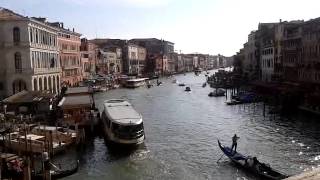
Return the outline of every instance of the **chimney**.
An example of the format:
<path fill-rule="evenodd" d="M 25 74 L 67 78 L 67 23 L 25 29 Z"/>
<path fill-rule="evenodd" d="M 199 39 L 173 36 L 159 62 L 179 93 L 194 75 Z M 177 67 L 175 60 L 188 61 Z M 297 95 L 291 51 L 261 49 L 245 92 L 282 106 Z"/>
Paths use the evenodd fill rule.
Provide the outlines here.
<path fill-rule="evenodd" d="M 75 32 L 74 28 L 73 27 L 73 32 Z"/>
<path fill-rule="evenodd" d="M 281 24 L 282 20 L 282 19 L 279 20 Z"/>
<path fill-rule="evenodd" d="M 61 28 L 64 28 L 64 23 L 61 23 Z"/>

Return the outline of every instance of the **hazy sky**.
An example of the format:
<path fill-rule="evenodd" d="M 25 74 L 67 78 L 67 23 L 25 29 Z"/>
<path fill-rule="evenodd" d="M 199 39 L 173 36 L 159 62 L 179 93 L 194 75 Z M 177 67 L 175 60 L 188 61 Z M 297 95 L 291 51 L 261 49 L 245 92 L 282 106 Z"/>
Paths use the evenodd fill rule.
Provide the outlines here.
<path fill-rule="evenodd" d="M 176 51 L 180 50 L 184 53 L 198 52 L 203 53 L 231 55 L 235 54 L 247 40 L 247 36 L 251 30 L 256 30 L 259 22 L 276 22 L 280 19 L 285 20 L 289 20 L 302 19 L 306 20 L 320 16 L 319 6 L 320 0 L 267 0 L 263 1 L 257 0 L 0 0 L 0 6 L 10 9 L 27 16 L 36 16 L 47 17 L 49 21 L 63 21 L 66 27 L 75 28 L 77 32 L 81 33 L 89 39 L 97 37 L 102 38 L 125 38 L 123 39 L 153 37 L 160 38 L 174 42 Z"/>

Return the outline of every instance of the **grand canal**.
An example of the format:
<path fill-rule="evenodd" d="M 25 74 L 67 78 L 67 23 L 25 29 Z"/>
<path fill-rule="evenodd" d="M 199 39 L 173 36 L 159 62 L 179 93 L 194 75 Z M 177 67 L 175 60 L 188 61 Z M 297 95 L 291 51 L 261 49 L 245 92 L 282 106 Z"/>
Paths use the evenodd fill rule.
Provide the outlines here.
<path fill-rule="evenodd" d="M 240 138 L 237 151 L 254 156 L 257 156 L 259 160 L 269 163 L 272 167 L 288 174 L 295 174 L 320 165 L 320 130 L 320 121 L 296 115 L 292 117 L 282 117 L 271 115 L 263 116 L 263 104 L 258 104 L 231 106 L 225 106 L 225 97 L 217 98 L 211 98 L 207 96 L 210 91 L 210 87 L 202 88 L 202 84 L 205 80 L 205 75 L 197 76 L 191 73 L 186 75 L 177 75 L 175 79 L 188 85 L 193 89 L 191 93 L 184 92 L 184 88 L 172 83 L 172 79 L 161 79 L 165 83 L 160 87 L 132 89 L 118 89 L 95 95 L 96 103 L 101 110 L 103 101 L 110 98 L 124 98 L 128 100 L 134 105 L 135 109 L 143 115 L 146 135 L 145 146 L 130 154 L 118 153 L 109 150 L 105 144 L 103 138 L 97 137 L 88 141 L 85 147 L 67 155 L 56 158 L 57 162 L 66 162 L 76 159 L 80 159 L 80 169 L 78 173 L 65 179 L 179 179 L 215 179 L 219 180 L 246 179 L 257 179 L 256 177 L 234 167 L 227 158 L 223 158 L 217 163 L 222 154 L 217 145 L 217 139 L 230 146 L 232 137 L 235 132 Z"/>

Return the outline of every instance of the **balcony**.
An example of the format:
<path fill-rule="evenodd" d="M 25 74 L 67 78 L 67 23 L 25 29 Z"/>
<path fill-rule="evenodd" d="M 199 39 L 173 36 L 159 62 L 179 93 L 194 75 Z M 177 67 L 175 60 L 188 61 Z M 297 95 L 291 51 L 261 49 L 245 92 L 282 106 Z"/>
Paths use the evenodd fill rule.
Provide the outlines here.
<path fill-rule="evenodd" d="M 34 68 L 33 71 L 34 74 L 48 74 L 57 73 L 61 73 L 61 68 Z"/>

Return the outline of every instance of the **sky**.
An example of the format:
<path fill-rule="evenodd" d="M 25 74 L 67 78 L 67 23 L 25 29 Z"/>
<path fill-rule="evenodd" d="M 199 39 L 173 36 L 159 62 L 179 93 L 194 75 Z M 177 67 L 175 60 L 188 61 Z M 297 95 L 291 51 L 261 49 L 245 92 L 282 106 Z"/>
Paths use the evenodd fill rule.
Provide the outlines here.
<path fill-rule="evenodd" d="M 281 18 L 283 21 L 298 20 L 308 20 L 314 18 L 320 17 L 320 12 L 318 9 L 320 6 L 320 0 L 267 0 L 263 1 L 259 0 L 0 0 L 0 7 L 8 8 L 18 13 L 26 16 L 45 17 L 51 22 L 57 21 L 64 22 L 64 26 L 71 29 L 74 28 L 78 32 L 89 39 L 98 38 L 118 38 L 122 39 L 141 38 L 148 38 L 152 37 L 160 39 L 164 39 L 175 43 L 175 51 L 183 53 L 196 53 L 222 54 L 226 56 L 232 56 L 240 49 L 247 40 L 247 37 L 250 32 L 257 29 L 259 22 L 278 22 Z"/>

